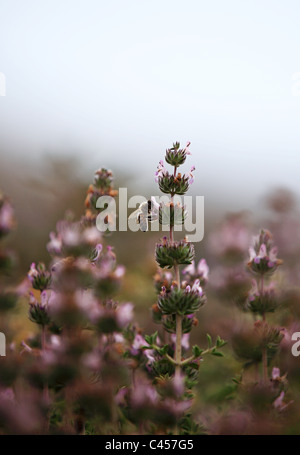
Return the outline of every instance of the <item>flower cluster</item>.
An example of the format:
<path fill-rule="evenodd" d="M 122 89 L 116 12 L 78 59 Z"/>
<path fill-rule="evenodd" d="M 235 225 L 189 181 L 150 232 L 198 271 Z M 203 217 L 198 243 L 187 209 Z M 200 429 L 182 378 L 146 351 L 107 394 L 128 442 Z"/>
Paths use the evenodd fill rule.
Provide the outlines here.
<path fill-rule="evenodd" d="M 248 264 L 248 266 L 252 272 L 260 275 L 263 274 L 272 274 L 280 264 L 282 264 L 281 260 L 277 258 L 277 247 L 273 246 L 272 237 L 269 231 L 265 230 L 261 230 L 260 234 L 253 239 L 253 245 L 249 248 L 249 252 L 250 258 Z"/>
<path fill-rule="evenodd" d="M 49 288 L 51 280 L 51 275 L 46 269 L 45 264 L 41 263 L 39 263 L 36 267 L 35 263 L 32 263 L 30 269 L 28 273 L 28 277 L 31 283 L 33 288 L 37 290 L 43 291 Z"/>
<path fill-rule="evenodd" d="M 85 202 L 86 211 L 84 219 L 86 223 L 90 223 L 94 225 L 93 221 L 95 220 L 97 214 L 101 212 L 101 210 L 95 206 L 99 197 L 107 195 L 107 196 L 116 197 L 119 192 L 113 188 L 113 176 L 112 171 L 104 168 L 101 168 L 95 172 L 95 176 L 94 183 L 89 186 L 86 197 Z M 112 220 L 108 220 L 107 219 L 108 223 Z"/>
<path fill-rule="evenodd" d="M 166 150 L 166 155 L 165 159 L 167 163 L 175 167 L 177 167 L 183 164 L 184 164 L 185 160 L 186 160 L 186 156 L 191 154 L 189 150 L 190 142 L 187 142 L 186 147 L 182 149 L 180 149 L 180 144 L 179 142 L 175 142 L 172 147 Z"/>

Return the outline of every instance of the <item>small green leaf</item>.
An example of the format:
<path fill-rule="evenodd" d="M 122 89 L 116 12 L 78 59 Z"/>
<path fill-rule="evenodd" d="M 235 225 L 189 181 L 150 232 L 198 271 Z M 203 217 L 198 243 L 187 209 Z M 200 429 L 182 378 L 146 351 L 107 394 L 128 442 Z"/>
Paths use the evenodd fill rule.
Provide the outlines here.
<path fill-rule="evenodd" d="M 222 345 L 222 340 L 218 334 L 216 341 L 216 346 L 219 347 Z"/>
<path fill-rule="evenodd" d="M 212 338 L 208 333 L 207 335 L 208 347 L 210 348 L 212 345 Z"/>
<path fill-rule="evenodd" d="M 203 349 L 201 349 L 198 345 L 194 345 L 192 349 L 192 352 L 195 357 L 200 357 L 203 351 Z"/>
<path fill-rule="evenodd" d="M 158 353 L 163 356 L 164 355 L 167 353 L 169 346 L 167 345 L 165 345 L 161 348 L 157 349 Z"/>
<path fill-rule="evenodd" d="M 222 357 L 225 355 L 223 353 L 219 351 L 213 350 L 212 353 L 212 355 L 220 357 Z"/>
<path fill-rule="evenodd" d="M 152 341 L 153 339 L 152 344 L 156 343 L 157 335 L 158 337 L 158 332 L 156 331 L 152 336 Z"/>
<path fill-rule="evenodd" d="M 152 337 L 149 335 L 145 335 L 145 341 L 150 345 L 152 345 Z"/>

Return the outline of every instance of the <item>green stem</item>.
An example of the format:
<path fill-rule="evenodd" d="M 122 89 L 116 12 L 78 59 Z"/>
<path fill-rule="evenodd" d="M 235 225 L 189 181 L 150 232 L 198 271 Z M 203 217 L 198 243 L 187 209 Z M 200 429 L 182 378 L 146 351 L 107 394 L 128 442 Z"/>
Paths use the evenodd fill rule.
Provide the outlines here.
<path fill-rule="evenodd" d="M 180 376 L 181 366 L 182 365 L 181 360 L 182 350 L 181 350 L 182 330 L 182 317 L 178 314 L 176 314 L 176 341 L 175 356 L 176 366 L 175 371 L 175 375 L 176 377 Z"/>
<path fill-rule="evenodd" d="M 181 347 L 182 339 L 182 316 L 176 313 L 176 340 L 174 356 L 174 362 L 176 366 L 175 369 L 175 376 L 178 377 L 181 371 L 181 367 L 182 345 Z M 175 278 L 177 285 L 178 289 L 180 289 L 180 273 L 178 264 L 174 265 Z M 170 241 L 172 242 L 174 241 L 173 234 L 173 227 L 174 226 L 170 225 Z M 174 173 L 173 175 L 176 179 L 177 166 L 174 167 Z M 173 194 L 171 194 L 171 204 L 173 201 Z"/>
<path fill-rule="evenodd" d="M 176 378 L 180 375 L 181 367 L 182 345 L 182 316 L 178 314 L 176 314 L 176 341 L 174 357 L 176 364 L 175 373 Z M 178 289 L 180 289 L 180 277 L 179 266 L 176 264 L 174 267 L 176 280 Z"/>
<path fill-rule="evenodd" d="M 187 364 L 197 358 L 197 357 L 193 355 L 187 358 L 183 361 L 181 362 L 181 366 L 183 366 Z M 212 347 L 205 350 L 201 352 L 201 357 L 207 354 L 210 354 L 212 351 L 217 349 L 217 347 L 216 345 Z"/>
<path fill-rule="evenodd" d="M 197 358 L 196 356 L 192 355 L 184 360 L 179 362 L 179 363 L 174 359 L 167 354 L 165 356 L 173 365 L 181 367 L 189 363 Z M 212 347 L 205 350 L 201 352 L 201 357 L 205 355 L 210 354 L 212 351 L 217 349 L 217 347 L 216 345 Z M 152 346 L 155 348 L 159 349 L 159 347 L 157 346 Z"/>

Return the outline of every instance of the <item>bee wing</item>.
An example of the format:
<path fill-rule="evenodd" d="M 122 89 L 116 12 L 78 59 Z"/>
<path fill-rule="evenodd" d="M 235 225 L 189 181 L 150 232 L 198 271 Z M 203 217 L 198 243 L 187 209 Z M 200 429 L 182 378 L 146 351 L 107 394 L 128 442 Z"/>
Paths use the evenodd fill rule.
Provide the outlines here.
<path fill-rule="evenodd" d="M 140 229 L 140 230 L 144 232 L 148 231 L 148 221 L 147 216 L 145 217 L 144 215 L 140 215 L 139 219 Z"/>
<path fill-rule="evenodd" d="M 139 216 L 141 215 L 142 211 L 140 210 L 140 206 L 139 208 L 130 214 L 129 219 L 136 219 L 137 224 L 138 222 Z"/>

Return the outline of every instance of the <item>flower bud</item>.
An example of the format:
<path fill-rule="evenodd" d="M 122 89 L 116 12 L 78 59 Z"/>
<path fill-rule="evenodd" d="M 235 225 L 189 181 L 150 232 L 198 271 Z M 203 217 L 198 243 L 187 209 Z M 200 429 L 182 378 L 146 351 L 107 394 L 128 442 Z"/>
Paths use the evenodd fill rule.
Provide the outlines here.
<path fill-rule="evenodd" d="M 50 284 L 51 280 L 51 274 L 47 271 L 44 263 L 39 263 L 36 267 L 35 263 L 32 263 L 30 269 L 28 273 L 28 277 L 32 284 L 33 288 L 41 291 L 41 292 L 48 288 Z"/>
<path fill-rule="evenodd" d="M 38 302 L 34 297 L 32 293 L 30 294 L 29 305 L 29 319 L 39 325 L 45 326 L 49 324 L 50 322 L 50 318 L 48 312 L 48 305 L 46 301 L 47 297 L 48 296 L 41 296 L 41 303 Z"/>

